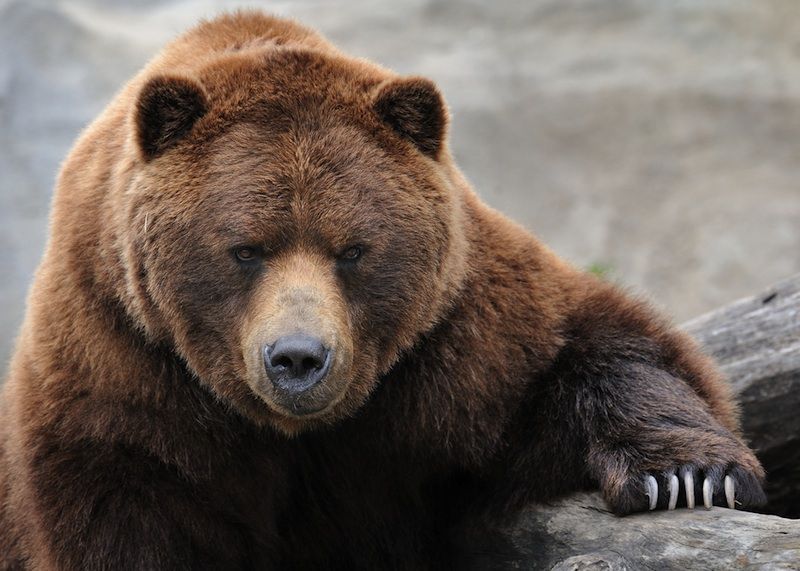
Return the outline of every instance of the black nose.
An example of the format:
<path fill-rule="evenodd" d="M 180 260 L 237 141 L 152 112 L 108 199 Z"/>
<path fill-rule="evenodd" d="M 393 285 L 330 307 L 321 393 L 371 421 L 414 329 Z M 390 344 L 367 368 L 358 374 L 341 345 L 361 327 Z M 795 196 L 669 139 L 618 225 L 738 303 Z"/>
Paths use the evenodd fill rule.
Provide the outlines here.
<path fill-rule="evenodd" d="M 306 391 L 321 381 L 329 371 L 331 362 L 331 353 L 318 338 L 300 334 L 280 337 L 273 345 L 264 347 L 264 361 L 267 374 L 275 387 L 281 391 L 296 394 Z"/>

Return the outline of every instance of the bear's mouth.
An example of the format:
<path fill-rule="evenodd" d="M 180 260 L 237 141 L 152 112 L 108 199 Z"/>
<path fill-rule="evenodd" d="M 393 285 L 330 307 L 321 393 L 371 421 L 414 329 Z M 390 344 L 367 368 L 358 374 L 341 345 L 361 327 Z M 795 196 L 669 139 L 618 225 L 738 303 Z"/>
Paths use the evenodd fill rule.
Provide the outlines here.
<path fill-rule="evenodd" d="M 288 402 L 278 399 L 277 405 L 283 413 L 287 412 L 293 417 L 299 418 L 310 417 L 314 415 L 321 416 L 329 409 L 333 408 L 339 399 L 331 400 L 325 400 L 305 398 L 301 395 L 296 397 L 290 397 Z"/>
<path fill-rule="evenodd" d="M 307 421 L 318 420 L 328 423 L 333 422 L 337 416 L 338 405 L 346 398 L 348 388 L 351 384 L 350 380 L 336 375 L 328 375 L 324 380 L 317 382 L 305 380 L 301 382 L 292 382 L 287 390 L 281 386 L 281 382 L 262 377 L 255 382 L 250 384 L 253 391 L 275 416 L 295 421 Z"/>
<path fill-rule="evenodd" d="M 257 396 L 268 408 L 271 413 L 271 421 L 274 427 L 285 434 L 291 436 L 317 428 L 333 424 L 347 414 L 342 411 L 349 409 L 348 405 L 343 403 L 346 399 L 349 382 L 345 382 L 343 388 L 330 398 L 305 401 L 295 400 L 287 401 L 277 401 L 271 396 L 267 396 L 260 391 L 256 391 Z"/>

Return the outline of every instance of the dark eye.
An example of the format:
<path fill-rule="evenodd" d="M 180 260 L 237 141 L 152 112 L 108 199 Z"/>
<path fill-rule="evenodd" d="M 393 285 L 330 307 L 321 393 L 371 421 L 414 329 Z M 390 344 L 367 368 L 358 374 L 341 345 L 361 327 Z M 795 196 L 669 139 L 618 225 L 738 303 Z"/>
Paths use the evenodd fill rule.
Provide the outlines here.
<path fill-rule="evenodd" d="M 343 251 L 339 257 L 340 261 L 351 262 L 358 260 L 362 255 L 363 251 L 361 246 L 351 246 Z"/>
<path fill-rule="evenodd" d="M 252 263 L 257 261 L 259 257 L 259 252 L 257 248 L 249 246 L 242 246 L 234 249 L 234 254 L 236 258 L 239 262 L 246 263 Z"/>

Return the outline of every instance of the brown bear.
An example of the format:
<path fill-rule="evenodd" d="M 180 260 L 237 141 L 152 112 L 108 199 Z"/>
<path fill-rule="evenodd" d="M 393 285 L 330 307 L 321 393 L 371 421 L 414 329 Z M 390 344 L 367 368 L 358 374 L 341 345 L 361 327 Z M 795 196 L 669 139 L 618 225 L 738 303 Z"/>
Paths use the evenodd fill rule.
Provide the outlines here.
<path fill-rule="evenodd" d="M 438 90 L 428 79 L 399 76 L 370 62 L 345 56 L 316 33 L 292 22 L 244 11 L 203 23 L 171 44 L 133 79 L 81 137 L 62 168 L 54 198 L 50 241 L 34 282 L 3 397 L 0 469 L 0 564 L 3 569 L 265 569 L 444 568 L 469 562 L 469 537 L 532 503 L 598 485 L 612 510 L 621 513 L 680 505 L 756 505 L 763 501 L 763 469 L 740 437 L 735 405 L 719 372 L 691 341 L 641 302 L 561 261 L 531 235 L 479 201 L 454 163 L 447 144 L 448 113 Z"/>

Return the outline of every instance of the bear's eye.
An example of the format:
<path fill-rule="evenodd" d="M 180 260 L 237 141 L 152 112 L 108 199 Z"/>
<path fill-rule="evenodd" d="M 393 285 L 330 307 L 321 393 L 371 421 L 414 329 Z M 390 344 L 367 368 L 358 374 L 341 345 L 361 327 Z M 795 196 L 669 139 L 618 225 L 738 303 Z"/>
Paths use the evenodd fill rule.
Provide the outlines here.
<path fill-rule="evenodd" d="M 358 260 L 362 256 L 363 250 L 361 246 L 351 246 L 346 249 L 340 254 L 339 259 L 346 262 L 352 262 Z"/>
<path fill-rule="evenodd" d="M 239 262 L 246 263 L 252 263 L 258 260 L 259 254 L 258 249 L 254 247 L 248 246 L 241 246 L 234 249 L 234 255 Z"/>

